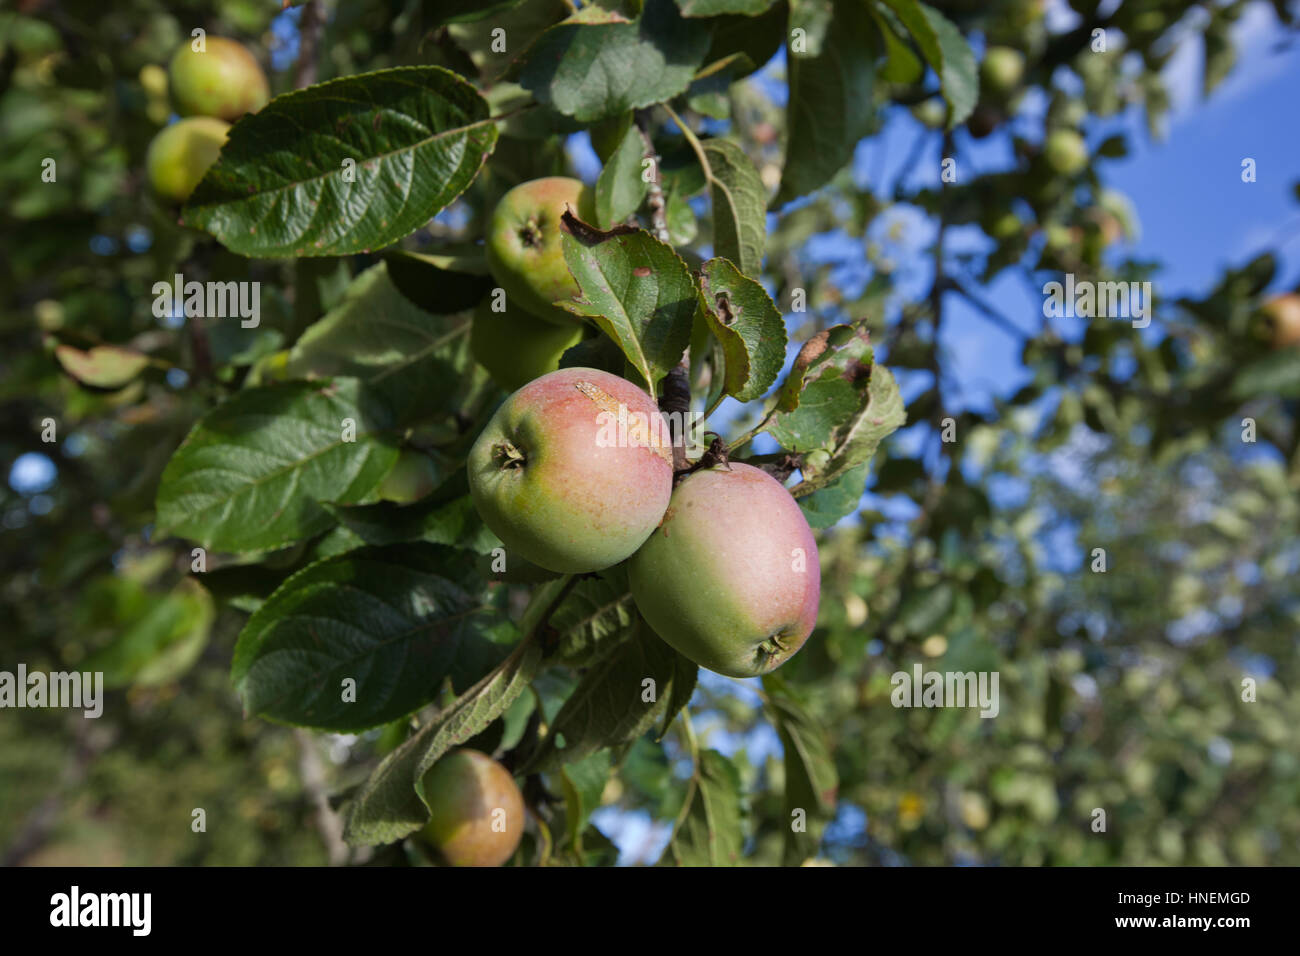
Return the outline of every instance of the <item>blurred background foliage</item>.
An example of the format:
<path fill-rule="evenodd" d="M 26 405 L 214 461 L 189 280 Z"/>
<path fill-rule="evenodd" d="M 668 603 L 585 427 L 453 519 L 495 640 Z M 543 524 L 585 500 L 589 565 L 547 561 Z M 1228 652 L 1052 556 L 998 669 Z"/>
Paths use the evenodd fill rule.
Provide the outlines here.
<path fill-rule="evenodd" d="M 838 806 L 817 858 L 843 864 L 1300 864 L 1300 356 L 1280 343 L 1260 303 L 1286 286 L 1276 257 L 1267 252 L 1226 272 L 1200 298 L 1159 299 L 1150 329 L 1121 320 L 1058 324 L 1013 310 L 986 291 L 999 276 L 1021 275 L 1031 290 L 1067 271 L 1096 280 L 1146 280 L 1161 266 L 1131 254 L 1142 197 L 1125 198 L 1105 186 L 1098 166 L 1127 152 L 1131 137 L 1104 131 L 1105 118 L 1140 113 L 1154 136 L 1171 104 L 1163 70 L 1181 43 L 1200 43 L 1208 95 L 1236 66 L 1231 30 L 1248 4 L 1054 3 L 1060 26 L 1033 0 L 935 3 L 976 47 L 1011 46 L 1025 55 L 1025 73 L 1010 92 L 986 92 L 964 126 L 935 130 L 933 79 L 877 72 L 872 132 L 906 123 L 914 138 L 895 181 L 861 176 L 856 161 L 818 194 L 770 214 L 765 279 L 788 318 L 792 341 L 847 318 L 867 317 L 880 360 L 901 374 L 910 424 L 875 462 L 859 514 L 822 533 L 823 597 L 820 625 L 802 653 L 780 672 L 827 729 L 839 779 Z M 102 669 L 112 685 L 101 720 L 41 709 L 0 712 L 0 853 L 7 864 L 320 864 L 332 860 L 323 803 L 362 778 L 400 730 L 361 736 L 308 735 L 243 717 L 227 674 L 234 639 L 266 583 L 248 584 L 235 568 L 205 589 L 191 577 L 189 545 L 149 539 L 157 479 L 168 457 L 197 418 L 337 301 L 349 277 L 374 260 L 245 261 L 179 224 L 143 185 L 143 151 L 169 114 L 163 65 L 195 25 L 248 42 L 267 67 L 274 93 L 295 87 L 301 9 L 256 2 L 17 0 L 0 12 L 0 670 Z M 434 27 L 439 4 L 419 0 L 327 4 L 320 38 L 319 79 L 408 63 L 436 63 L 490 82 L 489 20 Z M 753 863 L 780 863 L 787 815 L 780 742 L 764 719 L 758 688 L 703 675 L 693 706 L 701 742 L 734 756 L 747 795 L 746 851 Z M 602 134 L 509 125 L 487 170 L 457 205 L 403 244 L 408 249 L 478 236 L 495 199 L 513 184 L 548 173 L 585 172 Z M 654 862 L 682 800 L 680 759 L 639 744 L 606 787 L 594 822 L 628 862 Z M 727 89 L 695 89 L 686 116 L 743 144 L 771 188 L 783 150 L 783 55 Z M 1020 338 L 1026 384 L 982 406 L 965 401 L 944 348 L 952 302 L 967 303 L 963 318 Z M 262 324 L 256 331 L 152 316 L 152 284 L 178 271 L 209 279 L 262 280 Z M 893 708 L 889 675 L 925 668 L 999 672 L 1001 713 Z M 684 144 L 670 127 L 659 130 L 674 241 L 703 251 L 711 246 L 701 189 Z M 55 351 L 123 344 L 148 356 L 148 364 L 92 383 L 65 370 Z M 999 139 L 1011 158 L 999 168 L 939 187 L 938 156 L 956 156 L 960 171 L 975 141 Z M 1044 135 L 1054 128 L 1083 129 L 1091 162 L 1075 176 L 1055 173 L 1041 152 Z M 739 40 L 764 61 L 783 41 L 785 2 Z M 566 12 L 566 4 L 527 0 L 510 21 L 521 34 Z M 830 3 L 795 2 L 794 16 L 824 43 Z M 403 846 L 353 855 L 354 862 L 417 862 Z M 568 690 L 560 677 L 538 682 L 544 712 Z M 1274 5 L 1278 41 L 1292 43 L 1290 11 Z M 305 559 L 300 548 L 272 558 L 285 574 Z M 586 850 L 613 861 L 615 847 L 593 834 Z M 191 832 L 192 810 L 207 811 L 207 833 Z M 45 157 L 58 162 L 57 182 L 39 178 Z M 919 269 L 929 290 L 909 292 L 909 272 Z M 1092 50 L 1093 29 L 1106 29 L 1108 51 Z M 1254 702 L 1242 702 L 1243 678 L 1258 683 Z M 1106 812 L 1104 833 L 1091 830 L 1095 807 Z M 1243 418 L 1255 422 L 1255 442 L 1243 441 Z M 984 243 L 952 241 L 977 228 Z"/>

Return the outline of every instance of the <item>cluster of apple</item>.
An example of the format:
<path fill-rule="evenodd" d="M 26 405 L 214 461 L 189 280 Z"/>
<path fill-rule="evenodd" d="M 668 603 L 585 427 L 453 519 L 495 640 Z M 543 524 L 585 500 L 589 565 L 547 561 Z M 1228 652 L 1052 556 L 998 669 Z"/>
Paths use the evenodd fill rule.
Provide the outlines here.
<path fill-rule="evenodd" d="M 500 384 L 517 389 L 498 409 L 471 449 L 468 461 L 469 487 L 479 514 L 511 554 L 556 573 L 597 573 L 626 561 L 632 595 L 643 618 L 662 639 L 696 664 L 731 677 L 753 677 L 772 671 L 800 649 L 815 625 L 820 595 L 820 571 L 816 543 L 798 505 L 779 481 L 752 465 L 725 462 L 674 472 L 672 439 L 653 397 L 631 381 L 599 369 L 557 366 L 564 351 L 583 338 L 578 318 L 555 304 L 580 293 L 563 257 L 559 224 L 566 205 L 589 218 L 590 193 L 576 180 L 551 176 L 516 186 L 501 199 L 491 220 L 485 246 L 492 275 L 507 296 L 505 311 L 493 311 L 490 295 L 474 316 L 471 338 L 474 354 Z M 462 748 L 437 761 L 421 781 L 431 818 L 421 833 L 445 864 L 494 867 L 511 858 L 522 836 L 523 800 L 507 768 L 483 754 Z M 652 425 L 611 429 L 612 420 Z"/>
<path fill-rule="evenodd" d="M 510 553 L 555 573 L 595 573 L 626 561 L 632 593 L 643 618 L 661 638 L 695 663 L 729 677 L 754 677 L 773 670 L 801 647 L 814 626 L 821 589 L 816 542 L 798 505 L 780 482 L 755 466 L 724 462 L 674 473 L 672 438 L 652 396 L 634 383 L 606 371 L 583 367 L 555 368 L 564 349 L 558 345 L 532 365 L 518 360 L 524 335 L 500 330 L 499 319 L 480 311 L 472 331 L 481 355 L 497 364 L 513 359 L 508 375 L 532 377 L 503 403 L 472 447 L 468 460 L 469 488 L 480 515 Z M 522 314 L 512 321 L 528 333 L 550 326 L 580 337 L 579 319 L 555 304 L 580 293 L 562 255 L 560 223 L 566 204 L 580 211 L 587 201 L 580 182 L 552 177 L 523 184 L 506 193 L 494 211 L 486 240 L 491 274 Z M 610 428 L 614 422 L 650 423 L 650 427 Z"/>
<path fill-rule="evenodd" d="M 232 122 L 247 113 L 259 110 L 269 100 L 269 86 L 265 74 L 252 54 L 238 42 L 220 37 L 205 37 L 201 52 L 187 42 L 174 54 L 169 67 L 169 87 L 173 108 L 183 118 L 159 131 L 150 144 L 146 158 L 146 168 L 151 187 L 161 197 L 178 203 L 187 199 L 219 154 Z"/>

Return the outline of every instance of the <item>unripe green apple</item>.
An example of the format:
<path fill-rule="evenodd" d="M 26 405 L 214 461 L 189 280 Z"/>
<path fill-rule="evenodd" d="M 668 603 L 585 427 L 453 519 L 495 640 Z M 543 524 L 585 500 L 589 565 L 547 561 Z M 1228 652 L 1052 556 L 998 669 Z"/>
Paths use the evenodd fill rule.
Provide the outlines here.
<path fill-rule="evenodd" d="M 489 867 L 502 865 L 514 854 L 523 834 L 525 809 L 522 796 L 511 775 L 504 766 L 478 751 L 459 749 L 443 757 L 428 770 L 422 779 L 422 789 L 432 817 L 421 833 L 449 865 L 467 867 Z"/>
<path fill-rule="evenodd" d="M 498 384 L 513 391 L 557 368 L 564 352 L 582 339 L 582 328 L 574 325 L 562 326 L 539 319 L 506 299 L 504 312 L 495 312 L 492 307 L 494 296 L 487 296 L 476 309 L 471 332 L 471 350 L 474 357 L 491 375 Z"/>
<path fill-rule="evenodd" d="M 411 503 L 429 495 L 437 485 L 437 468 L 429 455 L 411 448 L 403 448 L 393 468 L 378 486 L 377 493 L 382 500 L 403 504 Z"/>
<path fill-rule="evenodd" d="M 269 99 L 269 86 L 263 70 L 251 53 L 239 42 L 222 37 L 207 36 L 203 53 L 195 51 L 187 42 L 174 55 L 170 64 L 170 88 L 174 107 L 181 116 L 197 115 L 217 117 L 232 122 L 249 112 L 257 112 Z"/>
<path fill-rule="evenodd" d="M 1056 173 L 1063 176 L 1073 176 L 1086 167 L 1089 157 L 1085 141 L 1079 133 L 1070 129 L 1055 129 L 1047 136 L 1044 146 L 1044 155 L 1049 166 Z"/>
<path fill-rule="evenodd" d="M 593 200 L 584 184 L 575 179 L 564 177 L 547 177 L 523 183 L 509 190 L 497 204 L 488 227 L 486 238 L 486 256 L 492 275 L 514 303 L 536 316 L 561 325 L 572 325 L 582 320 L 552 303 L 579 295 L 580 289 L 567 268 L 561 243 L 560 220 L 568 205 L 578 217 L 588 221 L 594 220 Z"/>
<path fill-rule="evenodd" d="M 157 194 L 166 199 L 182 202 L 189 197 L 208 169 L 216 160 L 225 141 L 230 126 L 225 121 L 210 117 L 188 117 L 168 126 L 159 131 L 151 142 L 146 155 L 146 166 L 149 182 Z"/>
<path fill-rule="evenodd" d="M 815 625 L 820 595 L 820 567 L 815 539 L 798 505 L 783 486 L 764 471 L 740 462 L 691 473 L 674 491 L 665 519 L 628 564 L 632 594 L 640 613 L 661 638 L 695 663 L 721 674 L 739 678 L 759 676 L 774 670 L 800 649 Z"/>
<path fill-rule="evenodd" d="M 997 98 L 1005 97 L 1018 87 L 1023 77 L 1025 64 L 1024 57 L 1018 50 L 1003 46 L 990 46 L 986 52 L 980 68 L 981 88 Z"/>
<path fill-rule="evenodd" d="M 947 122 L 947 108 L 945 102 L 935 97 L 930 97 L 915 105 L 911 109 L 913 116 L 926 127 L 933 129 L 941 129 Z"/>
<path fill-rule="evenodd" d="M 546 569 L 564 574 L 599 571 L 625 560 L 646 540 L 664 515 L 672 490 L 672 455 L 666 425 L 652 397 L 630 382 L 602 370 L 566 367 L 538 378 L 508 397 L 473 445 L 468 458 L 468 484 L 480 516 L 511 552 Z"/>

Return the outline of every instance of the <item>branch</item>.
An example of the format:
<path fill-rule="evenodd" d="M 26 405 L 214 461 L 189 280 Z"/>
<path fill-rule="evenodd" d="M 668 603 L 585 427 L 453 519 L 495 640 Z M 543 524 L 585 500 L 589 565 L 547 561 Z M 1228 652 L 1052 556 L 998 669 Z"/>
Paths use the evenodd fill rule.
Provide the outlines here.
<path fill-rule="evenodd" d="M 350 851 L 343 839 L 343 821 L 329 804 L 324 768 L 311 736 L 301 729 L 295 729 L 294 734 L 299 751 L 299 771 L 304 791 L 316 808 L 315 817 L 316 825 L 326 846 L 330 866 L 341 866 L 348 861 Z"/>
<path fill-rule="evenodd" d="M 664 380 L 663 393 L 659 401 L 660 411 L 666 415 L 670 430 L 672 446 L 673 470 L 677 472 L 687 468 L 684 440 L 684 427 L 690 408 L 689 368 L 684 360 L 670 371 Z"/>
<path fill-rule="evenodd" d="M 644 150 L 643 154 L 644 158 L 651 160 L 652 177 L 649 183 L 649 191 L 647 203 L 650 210 L 654 236 L 664 242 L 669 242 L 669 233 L 666 221 L 666 202 L 662 186 L 660 172 L 660 158 L 657 153 L 648 130 L 648 112 L 644 109 L 635 111 L 635 124 L 642 138 Z"/>
<path fill-rule="evenodd" d="M 295 68 L 294 81 L 296 89 L 314 85 L 317 81 L 318 71 L 317 52 L 324 19 L 320 0 L 311 0 L 304 6 L 299 22 L 299 56 Z"/>

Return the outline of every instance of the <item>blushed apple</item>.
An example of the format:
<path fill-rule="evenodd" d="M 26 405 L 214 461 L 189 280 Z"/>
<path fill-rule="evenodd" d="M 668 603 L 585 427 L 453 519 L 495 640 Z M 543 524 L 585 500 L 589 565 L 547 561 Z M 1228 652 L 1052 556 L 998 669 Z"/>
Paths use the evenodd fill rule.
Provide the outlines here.
<path fill-rule="evenodd" d="M 759 676 L 777 668 L 800 649 L 815 625 L 820 597 L 820 570 L 816 541 L 797 503 L 778 481 L 760 469 L 740 462 L 692 473 L 674 491 L 665 519 L 628 564 L 632 594 L 640 613 L 662 639 L 692 661 L 719 674 L 740 678 Z"/>
<path fill-rule="evenodd" d="M 431 818 L 421 833 L 447 864 L 463 867 L 491 867 L 503 865 L 515 853 L 523 833 L 525 808 L 521 793 L 507 769 L 479 751 L 459 749 L 443 757 L 428 770 L 422 779 L 422 788 Z"/>
<path fill-rule="evenodd" d="M 672 490 L 672 456 L 666 425 L 653 399 L 633 383 L 607 372 L 588 368 L 565 368 L 540 377 L 508 397 L 485 428 L 468 454 L 468 480 L 471 493 L 481 518 L 512 552 L 548 570 L 567 574 L 603 570 L 626 559 L 647 539 L 665 513 Z"/>

